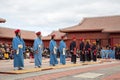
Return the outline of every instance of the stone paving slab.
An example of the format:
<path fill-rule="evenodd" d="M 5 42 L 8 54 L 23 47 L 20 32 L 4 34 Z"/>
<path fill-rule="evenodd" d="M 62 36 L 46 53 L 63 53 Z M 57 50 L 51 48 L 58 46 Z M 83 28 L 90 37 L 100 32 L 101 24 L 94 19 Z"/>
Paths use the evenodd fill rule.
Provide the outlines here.
<path fill-rule="evenodd" d="M 79 74 L 72 77 L 83 78 L 93 78 L 93 79 L 98 77 L 104 74 L 99 73 L 87 72 L 88 73 Z"/>

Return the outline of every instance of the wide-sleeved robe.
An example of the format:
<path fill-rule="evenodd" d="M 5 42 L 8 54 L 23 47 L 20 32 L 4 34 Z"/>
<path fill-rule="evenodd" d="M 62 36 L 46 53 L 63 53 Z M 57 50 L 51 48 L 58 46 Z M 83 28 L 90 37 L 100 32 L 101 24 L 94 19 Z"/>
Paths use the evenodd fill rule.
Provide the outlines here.
<path fill-rule="evenodd" d="M 34 58 L 35 66 L 41 66 L 42 64 L 42 57 L 43 47 L 43 43 L 41 39 L 40 38 L 36 38 L 34 41 L 33 49 L 34 51 Z"/>
<path fill-rule="evenodd" d="M 85 60 L 90 61 L 91 59 L 91 53 L 89 49 L 90 49 L 90 44 L 88 42 L 85 46 Z"/>
<path fill-rule="evenodd" d="M 73 40 L 70 44 L 70 51 L 72 56 L 71 57 L 71 62 L 76 63 L 76 49 L 75 51 L 76 47 L 76 42 L 74 41 Z"/>
<path fill-rule="evenodd" d="M 62 64 L 66 64 L 65 56 L 66 58 L 65 54 L 65 51 L 64 51 L 66 47 L 66 45 L 64 41 L 62 40 L 61 40 L 59 45 L 60 57 L 60 63 Z"/>
<path fill-rule="evenodd" d="M 49 44 L 50 54 L 50 65 L 53 65 L 58 64 L 57 57 L 57 48 L 55 51 L 55 47 L 57 47 L 56 41 L 52 39 Z M 56 50 L 56 54 L 55 52 Z"/>
<path fill-rule="evenodd" d="M 92 49 L 92 55 L 93 61 L 97 61 L 97 54 L 96 45 L 93 45 L 91 49 Z"/>
<path fill-rule="evenodd" d="M 24 67 L 24 58 L 23 53 L 25 50 L 25 44 L 23 40 L 24 39 L 22 39 L 17 36 L 14 38 L 13 37 L 12 46 L 12 47 L 14 51 L 14 67 Z M 19 47 L 20 44 L 22 47 Z"/>

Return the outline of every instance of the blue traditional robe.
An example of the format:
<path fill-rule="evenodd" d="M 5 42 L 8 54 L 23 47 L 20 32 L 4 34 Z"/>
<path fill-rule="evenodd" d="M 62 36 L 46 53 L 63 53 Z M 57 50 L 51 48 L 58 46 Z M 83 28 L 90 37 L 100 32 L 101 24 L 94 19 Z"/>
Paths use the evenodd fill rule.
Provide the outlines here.
<path fill-rule="evenodd" d="M 110 50 L 110 52 L 109 57 L 113 59 L 115 58 L 115 50 Z"/>
<path fill-rule="evenodd" d="M 42 64 L 42 57 L 43 47 L 43 43 L 41 39 L 40 38 L 36 38 L 34 41 L 33 49 L 34 51 L 34 58 L 35 66 L 41 66 Z"/>
<path fill-rule="evenodd" d="M 13 50 L 15 51 L 14 54 L 14 67 L 24 67 L 24 58 L 23 53 L 25 50 L 25 44 L 23 40 L 24 39 L 22 39 L 17 36 L 14 38 L 13 37 L 12 46 Z M 22 48 L 19 48 L 19 45 L 22 45 Z"/>
<path fill-rule="evenodd" d="M 57 47 L 56 41 L 52 39 L 49 44 L 50 54 L 50 65 L 53 65 L 58 64 L 57 58 L 57 54 L 54 53 L 54 47 Z M 56 50 L 56 52 L 57 52 L 57 51 Z"/>
<path fill-rule="evenodd" d="M 112 50 L 110 48 L 109 53 L 109 58 L 112 58 Z"/>
<path fill-rule="evenodd" d="M 104 60 L 105 56 L 105 50 L 103 48 L 101 51 L 101 58 L 103 58 Z"/>
<path fill-rule="evenodd" d="M 105 58 L 109 58 L 109 50 L 105 50 Z"/>
<path fill-rule="evenodd" d="M 63 55 L 63 48 L 66 48 L 66 45 L 64 41 L 62 40 L 61 40 L 59 45 L 60 57 L 60 63 L 62 64 L 66 64 L 66 62 L 65 57 L 66 57 L 64 53 Z"/>

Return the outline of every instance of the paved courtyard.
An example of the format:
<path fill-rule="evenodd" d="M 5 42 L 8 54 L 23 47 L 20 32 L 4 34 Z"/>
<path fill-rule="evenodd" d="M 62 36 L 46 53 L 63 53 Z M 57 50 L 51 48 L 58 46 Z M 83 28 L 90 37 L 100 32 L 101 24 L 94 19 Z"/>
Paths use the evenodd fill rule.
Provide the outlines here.
<path fill-rule="evenodd" d="M 2 72 L 10 71 L 14 71 L 12 66 L 13 62 L 12 60 L 0 60 L 0 80 L 68 80 L 66 79 L 73 80 L 120 80 L 120 61 L 114 60 L 104 60 L 101 64 L 100 60 L 97 62 L 93 64 L 93 62 L 89 62 L 82 64 L 84 63 L 79 62 L 79 60 L 78 58 L 77 64 L 72 64 L 70 61 L 70 59 L 67 59 L 67 63 L 68 64 L 64 65 L 59 64 L 52 69 L 49 69 L 37 71 L 31 72 L 22 73 L 18 74 L 20 73 L 15 74 L 3 73 Z M 25 70 L 28 69 L 34 69 L 34 63 L 30 63 L 30 61 L 31 60 L 27 59 L 25 61 Z M 49 59 L 43 59 L 43 64 L 42 68 L 46 67 L 46 68 L 50 67 L 49 64 Z"/>

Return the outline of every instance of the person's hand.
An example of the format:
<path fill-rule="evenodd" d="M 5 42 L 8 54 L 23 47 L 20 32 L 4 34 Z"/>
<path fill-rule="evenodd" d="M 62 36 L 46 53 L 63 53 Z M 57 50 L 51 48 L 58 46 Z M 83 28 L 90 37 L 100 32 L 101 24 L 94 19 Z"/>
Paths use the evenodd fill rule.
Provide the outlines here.
<path fill-rule="evenodd" d="M 23 45 L 19 44 L 18 47 L 19 48 L 23 48 Z"/>
<path fill-rule="evenodd" d="M 42 45 L 39 45 L 39 48 L 42 48 Z"/>

